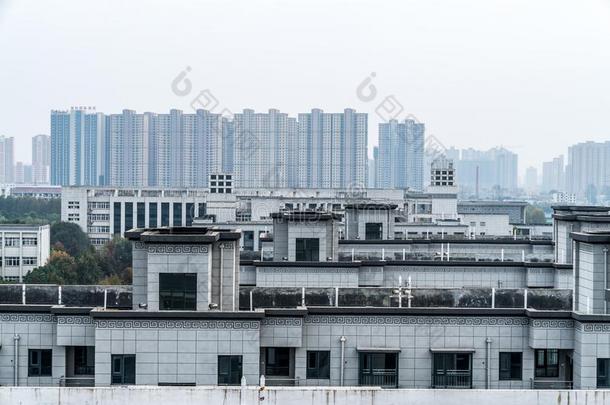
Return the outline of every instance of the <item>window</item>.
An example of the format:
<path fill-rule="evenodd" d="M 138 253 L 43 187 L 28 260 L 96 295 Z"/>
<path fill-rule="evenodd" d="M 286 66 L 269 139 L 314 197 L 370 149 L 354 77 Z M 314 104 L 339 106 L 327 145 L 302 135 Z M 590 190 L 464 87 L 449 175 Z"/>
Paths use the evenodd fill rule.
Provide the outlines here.
<path fill-rule="evenodd" d="M 535 377 L 559 377 L 558 354 L 558 349 L 536 349 L 535 352 Z"/>
<path fill-rule="evenodd" d="M 23 257 L 23 265 L 26 266 L 36 266 L 37 264 L 37 258 L 35 257 Z"/>
<path fill-rule="evenodd" d="M 173 221 L 172 225 L 176 227 L 178 226 L 182 226 L 182 203 L 174 203 L 173 206 Z"/>
<path fill-rule="evenodd" d="M 597 388 L 610 388 L 610 359 L 606 358 L 597 358 Z"/>
<path fill-rule="evenodd" d="M 135 355 L 111 355 L 111 384 L 120 384 L 124 385 L 131 384 L 135 384 L 135 369 L 136 359 Z"/>
<path fill-rule="evenodd" d="M 319 238 L 296 238 L 296 261 L 319 261 Z"/>
<path fill-rule="evenodd" d="M 206 203 L 198 203 L 198 217 L 203 217 L 205 214 L 206 216 Z"/>
<path fill-rule="evenodd" d="M 5 257 L 5 266 L 19 266 L 20 264 L 20 258 L 18 257 Z"/>
<path fill-rule="evenodd" d="M 499 380 L 522 380 L 522 352 L 500 352 L 499 355 L 500 356 L 499 361 Z"/>
<path fill-rule="evenodd" d="M 161 226 L 169 226 L 169 203 L 161 203 Z"/>
<path fill-rule="evenodd" d="M 196 310 L 196 295 L 197 273 L 159 273 L 159 304 L 161 310 Z"/>
<path fill-rule="evenodd" d="M 242 373 L 242 355 L 222 355 L 218 357 L 218 385 L 238 385 L 241 383 Z"/>
<path fill-rule="evenodd" d="M 432 384 L 433 388 L 472 388 L 472 353 L 448 353 L 438 352 L 433 354 L 433 365 Z"/>
<path fill-rule="evenodd" d="M 5 246 L 10 247 L 19 247 L 19 237 L 6 237 L 5 240 Z"/>
<path fill-rule="evenodd" d="M 364 386 L 379 386 L 387 388 L 396 388 L 398 383 L 398 353 L 393 353 L 359 352 L 359 385 Z"/>
<path fill-rule="evenodd" d="M 74 346 L 74 375 L 95 375 L 94 366 L 95 356 L 94 354 L 95 348 L 91 346 Z"/>
<path fill-rule="evenodd" d="M 133 227 L 133 203 L 125 203 L 125 230 L 127 231 L 132 229 Z"/>
<path fill-rule="evenodd" d="M 253 251 L 254 249 L 254 231 L 243 231 L 243 249 L 247 251 Z"/>
<path fill-rule="evenodd" d="M 121 232 L 121 204 L 120 202 L 117 202 L 113 203 L 113 233 L 118 236 Z"/>
<path fill-rule="evenodd" d="M 23 237 L 22 241 L 22 245 L 25 246 L 37 246 L 37 238 L 35 237 Z"/>
<path fill-rule="evenodd" d="M 480 226 L 483 227 L 485 227 L 486 226 L 486 222 L 480 222 Z"/>
<path fill-rule="evenodd" d="M 145 226 L 145 203 L 141 202 L 137 202 L 137 227 L 140 228 L 144 228 Z"/>
<path fill-rule="evenodd" d="M 157 203 L 149 203 L 149 227 L 153 228 L 158 226 L 157 225 Z"/>
<path fill-rule="evenodd" d="M 192 226 L 193 222 L 193 218 L 195 217 L 194 208 L 194 203 L 186 203 L 186 226 Z"/>
<path fill-rule="evenodd" d="M 306 375 L 307 379 L 330 379 L 330 351 L 307 351 L 307 366 Z"/>
<path fill-rule="evenodd" d="M 383 234 L 382 230 L 383 228 L 382 223 L 366 223 L 365 226 L 365 239 L 368 240 L 379 240 L 383 239 L 382 233 Z"/>
<path fill-rule="evenodd" d="M 52 376 L 52 349 L 30 349 L 28 352 L 28 376 L 35 377 Z"/>
<path fill-rule="evenodd" d="M 286 377 L 290 376 L 290 348 L 281 347 L 277 348 L 270 347 L 266 348 L 265 355 L 265 375 L 270 376 L 282 376 Z"/>

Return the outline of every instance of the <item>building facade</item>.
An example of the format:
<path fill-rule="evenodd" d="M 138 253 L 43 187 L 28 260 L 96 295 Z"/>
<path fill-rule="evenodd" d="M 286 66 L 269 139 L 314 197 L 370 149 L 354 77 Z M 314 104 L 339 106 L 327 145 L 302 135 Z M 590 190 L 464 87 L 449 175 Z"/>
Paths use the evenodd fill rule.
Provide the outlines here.
<path fill-rule="evenodd" d="M 410 189 L 422 191 L 424 187 L 424 149 L 425 125 L 408 119 L 403 122 L 392 120 L 386 123 L 379 123 L 379 145 L 378 166 L 376 182 L 378 188 L 391 188 Z"/>
<path fill-rule="evenodd" d="M 24 276 L 37 267 L 45 265 L 49 257 L 50 251 L 50 229 L 49 225 L 42 225 L 2 224 L 0 228 L 1 259 L 0 274 L 0 279 L 4 281 L 13 282 L 21 282 Z"/>
<path fill-rule="evenodd" d="M 14 138 L 10 137 L 0 136 L 0 184 L 9 184 L 14 182 L 15 180 L 14 172 L 15 168 L 14 155 Z"/>
<path fill-rule="evenodd" d="M 50 172 L 51 150 L 51 141 L 50 136 L 42 134 L 32 137 L 32 183 L 36 184 L 47 185 L 50 183 Z"/>

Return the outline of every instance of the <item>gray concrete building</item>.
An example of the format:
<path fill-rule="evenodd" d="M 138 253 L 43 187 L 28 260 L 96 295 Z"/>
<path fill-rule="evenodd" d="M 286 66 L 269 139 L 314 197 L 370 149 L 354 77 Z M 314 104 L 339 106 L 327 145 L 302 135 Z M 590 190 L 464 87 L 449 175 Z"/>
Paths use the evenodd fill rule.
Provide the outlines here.
<path fill-rule="evenodd" d="M 269 385 L 329 385 L 413 388 L 593 389 L 610 387 L 610 317 L 607 313 L 606 252 L 610 235 L 595 229 L 569 233 L 575 250 L 573 263 L 491 260 L 463 261 L 444 254 L 436 260 L 401 260 L 395 257 L 350 261 L 326 260 L 328 239 L 340 240 L 332 225 L 339 219 L 329 213 L 283 211 L 274 216 L 278 229 L 273 231 L 275 249 L 282 257 L 267 261 L 238 261 L 239 231 L 210 226 L 206 227 L 133 229 L 126 234 L 133 242 L 134 283 L 126 287 L 0 285 L 0 385 L 218 385 L 257 384 L 260 374 L 265 376 Z M 316 261 L 312 255 L 297 260 L 297 241 L 302 236 L 318 240 Z M 313 215 L 321 215 L 319 229 L 307 230 Z M 290 247 L 279 248 L 278 237 L 288 246 L 294 242 L 294 259 Z"/>

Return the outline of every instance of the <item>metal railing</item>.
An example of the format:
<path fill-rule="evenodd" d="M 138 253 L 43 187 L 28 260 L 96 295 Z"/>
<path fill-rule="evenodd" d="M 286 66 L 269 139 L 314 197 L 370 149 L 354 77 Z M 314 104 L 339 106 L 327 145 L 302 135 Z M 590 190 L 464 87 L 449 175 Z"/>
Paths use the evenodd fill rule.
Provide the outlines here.
<path fill-rule="evenodd" d="M 289 377 L 277 376 L 265 376 L 266 385 L 271 386 L 298 386 L 300 385 L 300 381 L 299 377 L 293 378 Z"/>
<path fill-rule="evenodd" d="M 530 379 L 531 383 L 531 389 L 542 389 L 540 390 L 549 389 L 573 389 L 573 381 L 556 380 L 536 379 Z"/>
<path fill-rule="evenodd" d="M 472 388 L 472 375 L 470 371 L 451 371 L 447 370 L 444 374 L 433 374 L 432 379 L 432 388 Z"/>
<path fill-rule="evenodd" d="M 59 381 L 60 387 L 91 387 L 95 386 L 95 378 L 92 376 L 88 377 L 61 377 Z"/>
<path fill-rule="evenodd" d="M 397 387 L 397 369 L 374 369 L 370 372 L 362 372 L 360 376 L 360 386 L 376 386 L 393 388 Z"/>

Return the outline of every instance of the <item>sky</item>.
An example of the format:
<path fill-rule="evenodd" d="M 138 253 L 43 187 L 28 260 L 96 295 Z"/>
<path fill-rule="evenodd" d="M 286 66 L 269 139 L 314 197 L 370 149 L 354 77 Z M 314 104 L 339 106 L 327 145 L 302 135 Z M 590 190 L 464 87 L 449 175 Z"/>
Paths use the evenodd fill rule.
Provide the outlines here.
<path fill-rule="evenodd" d="M 426 132 L 447 147 L 486 149 L 500 145 L 518 153 L 521 175 L 529 165 L 541 168 L 541 162 L 567 152 L 567 147 L 578 142 L 610 140 L 610 0 L 402 0 L 390 1 L 272 0 L 164 1 L 0 0 L 0 134 L 16 137 L 16 160 L 31 161 L 31 136 L 49 132 L 49 110 L 92 105 L 102 112 L 115 113 L 125 109 L 160 112 L 175 108 L 191 111 L 193 100 L 217 112 L 252 108 L 260 112 L 273 108 L 295 115 L 317 107 L 333 113 L 350 107 L 369 114 L 369 155 L 377 141 L 377 124 L 389 118 L 413 117 L 426 124 Z"/>

